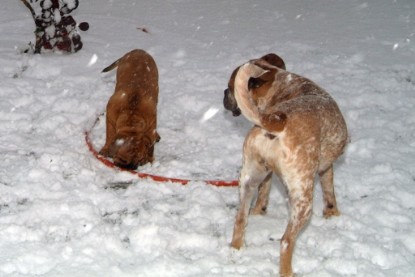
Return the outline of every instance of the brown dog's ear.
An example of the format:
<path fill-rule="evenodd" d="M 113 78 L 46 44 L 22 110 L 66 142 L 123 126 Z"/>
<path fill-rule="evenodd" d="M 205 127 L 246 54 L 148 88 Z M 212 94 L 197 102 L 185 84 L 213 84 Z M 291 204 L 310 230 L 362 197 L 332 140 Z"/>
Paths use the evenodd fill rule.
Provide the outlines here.
<path fill-rule="evenodd" d="M 285 64 L 282 58 L 277 55 L 273 53 L 270 53 L 266 55 L 260 58 L 260 59 L 265 61 L 272 65 L 285 70 L 286 69 Z"/>
<path fill-rule="evenodd" d="M 153 131 L 155 132 L 155 143 L 160 141 L 161 139 L 161 138 L 157 131 Z"/>

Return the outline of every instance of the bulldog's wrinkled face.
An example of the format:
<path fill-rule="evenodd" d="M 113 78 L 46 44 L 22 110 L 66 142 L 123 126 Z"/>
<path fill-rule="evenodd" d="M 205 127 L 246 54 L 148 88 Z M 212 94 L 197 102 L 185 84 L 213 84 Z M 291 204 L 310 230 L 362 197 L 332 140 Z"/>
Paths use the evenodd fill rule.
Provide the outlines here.
<path fill-rule="evenodd" d="M 235 78 L 240 67 L 237 67 L 232 73 L 230 79 L 228 83 L 228 88 L 224 90 L 224 97 L 223 102 L 225 109 L 226 109 L 232 112 L 233 116 L 239 116 L 241 113 L 234 95 L 234 88 Z M 285 70 L 286 69 L 284 61 L 278 55 L 271 53 L 260 58 L 260 59 L 265 61 L 271 65 L 272 65 Z"/>
<path fill-rule="evenodd" d="M 139 138 L 134 137 L 122 138 L 117 138 L 110 148 L 110 156 L 112 156 L 115 165 L 121 168 L 133 170 L 137 169 L 137 167 L 145 164 L 154 161 L 154 142 L 152 142 L 149 137 L 143 136 Z"/>
<path fill-rule="evenodd" d="M 239 67 L 233 71 L 233 72 L 230 79 L 228 84 L 228 88 L 224 90 L 224 97 L 223 102 L 225 109 L 226 109 L 232 112 L 233 116 L 238 116 L 242 113 L 238 106 L 234 94 L 234 83 L 236 75 L 239 69 Z"/>

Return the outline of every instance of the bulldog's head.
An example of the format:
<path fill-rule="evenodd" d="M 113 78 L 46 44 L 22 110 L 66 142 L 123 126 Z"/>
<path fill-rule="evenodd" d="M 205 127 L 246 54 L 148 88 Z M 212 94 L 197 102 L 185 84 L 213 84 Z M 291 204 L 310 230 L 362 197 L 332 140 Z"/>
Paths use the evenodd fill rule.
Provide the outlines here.
<path fill-rule="evenodd" d="M 228 87 L 224 92 L 224 97 L 223 102 L 225 109 L 226 109 L 232 112 L 233 116 L 239 116 L 241 113 L 234 95 L 234 88 L 235 78 L 240 67 L 237 67 L 232 73 L 230 79 L 228 83 Z M 273 66 L 275 66 L 284 70 L 286 69 L 285 64 L 282 58 L 281 59 L 278 55 L 271 53 L 264 56 L 259 59 L 268 63 Z"/>
<path fill-rule="evenodd" d="M 109 152 L 109 156 L 113 158 L 113 161 L 115 165 L 121 168 L 133 170 L 137 169 L 137 167 L 154 161 L 154 145 L 160 138 L 156 132 L 157 135 L 156 138 L 152 138 L 144 134 L 142 135 L 128 136 L 118 135 L 114 142 L 110 147 Z"/>

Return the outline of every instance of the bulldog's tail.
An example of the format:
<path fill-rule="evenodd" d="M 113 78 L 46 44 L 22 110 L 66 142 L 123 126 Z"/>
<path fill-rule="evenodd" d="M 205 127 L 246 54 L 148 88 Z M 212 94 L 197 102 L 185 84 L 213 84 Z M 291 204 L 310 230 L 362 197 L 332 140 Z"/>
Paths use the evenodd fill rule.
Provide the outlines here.
<path fill-rule="evenodd" d="M 101 72 L 102 73 L 110 71 L 117 67 L 121 59 L 121 58 L 117 60 L 110 65 L 103 69 Z"/>

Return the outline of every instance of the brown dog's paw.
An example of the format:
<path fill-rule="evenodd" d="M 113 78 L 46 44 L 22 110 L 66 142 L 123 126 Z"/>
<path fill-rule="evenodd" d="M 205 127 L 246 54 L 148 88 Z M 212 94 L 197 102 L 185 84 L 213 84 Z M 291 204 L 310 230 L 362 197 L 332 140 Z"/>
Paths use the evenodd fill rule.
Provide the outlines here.
<path fill-rule="evenodd" d="M 109 149 L 107 148 L 103 148 L 99 151 L 99 155 L 106 157 L 110 156 L 109 155 Z"/>

